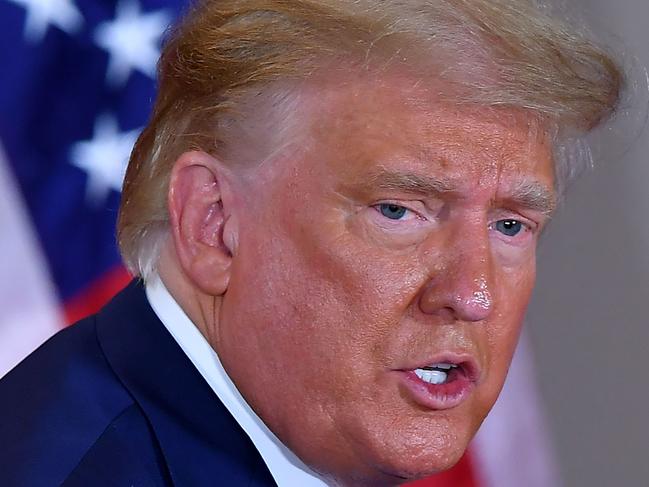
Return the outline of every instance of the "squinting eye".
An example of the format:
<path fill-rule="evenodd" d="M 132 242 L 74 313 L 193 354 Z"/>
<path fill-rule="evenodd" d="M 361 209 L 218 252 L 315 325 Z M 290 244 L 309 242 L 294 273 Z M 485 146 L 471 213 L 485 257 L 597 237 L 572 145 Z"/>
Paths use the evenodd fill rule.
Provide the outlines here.
<path fill-rule="evenodd" d="M 399 205 L 388 203 L 383 203 L 378 205 L 378 208 L 381 214 L 387 218 L 394 220 L 400 220 L 406 214 L 407 208 Z"/>
<path fill-rule="evenodd" d="M 499 232 L 509 237 L 513 237 L 519 234 L 523 229 L 523 224 L 519 221 L 511 219 L 498 220 L 495 225 L 495 229 Z"/>

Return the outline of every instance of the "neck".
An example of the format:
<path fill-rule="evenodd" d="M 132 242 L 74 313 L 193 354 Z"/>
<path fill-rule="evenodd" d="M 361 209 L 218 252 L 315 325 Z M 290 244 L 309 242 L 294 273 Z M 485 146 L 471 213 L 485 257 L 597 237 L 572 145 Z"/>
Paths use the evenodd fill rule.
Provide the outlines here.
<path fill-rule="evenodd" d="M 180 266 L 173 248 L 173 243 L 170 238 L 163 248 L 157 264 L 157 274 L 171 295 L 214 349 L 218 340 L 218 325 L 222 296 L 213 296 L 205 293 L 191 282 Z"/>

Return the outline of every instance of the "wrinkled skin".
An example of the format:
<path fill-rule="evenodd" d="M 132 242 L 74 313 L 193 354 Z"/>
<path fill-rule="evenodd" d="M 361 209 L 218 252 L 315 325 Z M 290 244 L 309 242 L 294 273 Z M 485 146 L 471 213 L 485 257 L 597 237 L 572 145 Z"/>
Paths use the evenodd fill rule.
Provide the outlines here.
<path fill-rule="evenodd" d="M 218 311 L 212 341 L 226 369 L 248 402 L 278 437 L 310 466 L 328 476 L 332 483 L 351 485 L 391 485 L 447 469 L 457 462 L 500 392 L 509 365 L 534 282 L 536 241 L 551 209 L 553 171 L 549 144 L 531 130 L 523 114 L 497 110 L 459 108 L 438 102 L 434 96 L 395 77 L 380 82 L 369 80 L 305 89 L 299 115 L 299 132 L 292 147 L 247 173 L 237 197 L 237 250 L 233 258 L 228 287 Z M 427 408 L 404 386 L 401 370 L 413 368 L 446 351 L 470 355 L 480 370 L 473 390 L 458 406 L 441 410 Z M 416 177 L 442 179 L 445 188 L 422 188 L 402 184 Z M 547 198 L 521 199 L 521 186 L 533 187 Z M 503 220 L 521 221 L 520 232 L 503 232 Z"/>

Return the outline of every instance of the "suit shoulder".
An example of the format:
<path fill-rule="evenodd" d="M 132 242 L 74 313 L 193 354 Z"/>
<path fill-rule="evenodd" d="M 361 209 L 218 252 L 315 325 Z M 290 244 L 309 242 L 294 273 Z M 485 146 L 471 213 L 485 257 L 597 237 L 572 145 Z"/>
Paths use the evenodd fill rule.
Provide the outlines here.
<path fill-rule="evenodd" d="M 65 480 L 61 487 L 106 487 L 131 485 L 141 487 L 163 487 L 173 485 L 161 450 L 148 422 L 137 405 L 133 404 L 119 414 L 97 439 Z"/>
<path fill-rule="evenodd" d="M 0 441 L 3 445 L 3 453 L 0 457 L 0 469 L 3 473 L 3 485 L 52 485 L 60 483 L 79 461 L 112 421 L 134 402 L 109 367 L 98 343 L 95 328 L 95 318 L 91 317 L 57 333 L 0 380 L 0 416 L 4 419 L 0 423 Z"/>

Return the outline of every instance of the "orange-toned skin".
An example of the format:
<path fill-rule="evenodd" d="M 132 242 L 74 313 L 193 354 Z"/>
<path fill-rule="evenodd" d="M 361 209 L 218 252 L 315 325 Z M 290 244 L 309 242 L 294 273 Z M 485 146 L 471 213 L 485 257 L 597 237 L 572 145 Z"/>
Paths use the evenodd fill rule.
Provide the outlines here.
<path fill-rule="evenodd" d="M 238 172 L 201 152 L 181 156 L 172 176 L 170 203 L 173 238 L 163 253 L 160 272 L 168 287 L 214 347 L 238 389 L 271 430 L 305 462 L 339 485 L 392 485 L 449 468 L 457 462 L 500 392 L 514 349 L 535 278 L 535 247 L 552 205 L 531 204 L 516 188 L 533 187 L 552 200 L 553 172 L 550 146 L 529 128 L 526 117 L 506 110 L 460 108 L 438 102 L 433 94 L 396 75 L 382 80 L 354 79 L 346 83 L 304 86 L 293 144 L 259 167 Z M 462 404 L 447 410 L 431 410 L 417 400 L 403 383 L 401 370 L 426 364 L 437 355 L 449 352 L 469 354 L 481 371 L 474 388 Z M 523 231 L 512 237 L 501 232 L 495 222 L 513 218 L 524 223 Z M 414 178 L 444 182 L 444 191 L 407 187 Z M 406 208 L 403 218 L 393 220 L 380 213 L 381 202 Z"/>

